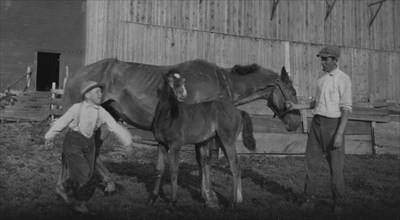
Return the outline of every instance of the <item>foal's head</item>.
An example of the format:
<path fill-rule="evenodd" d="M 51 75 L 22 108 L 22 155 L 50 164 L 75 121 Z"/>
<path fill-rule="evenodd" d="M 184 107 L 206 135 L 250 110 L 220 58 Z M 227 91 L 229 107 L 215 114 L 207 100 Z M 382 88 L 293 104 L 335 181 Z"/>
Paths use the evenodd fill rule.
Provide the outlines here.
<path fill-rule="evenodd" d="M 174 71 L 170 71 L 166 76 L 166 81 L 169 92 L 169 94 L 172 90 L 172 93 L 175 99 L 180 102 L 183 102 L 184 100 L 187 96 L 187 91 L 185 87 L 185 78 L 182 77 L 178 72 Z"/>

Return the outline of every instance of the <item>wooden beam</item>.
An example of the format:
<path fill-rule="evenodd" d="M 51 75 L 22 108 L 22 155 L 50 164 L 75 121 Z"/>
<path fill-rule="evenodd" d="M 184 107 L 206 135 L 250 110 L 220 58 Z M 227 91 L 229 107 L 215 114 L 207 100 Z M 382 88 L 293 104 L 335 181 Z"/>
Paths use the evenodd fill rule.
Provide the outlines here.
<path fill-rule="evenodd" d="M 270 20 L 273 20 L 274 15 L 277 7 L 280 0 L 272 0 L 273 2 L 272 10 Z"/>
<path fill-rule="evenodd" d="M 371 17 L 369 23 L 369 27 L 371 27 L 375 19 L 381 8 L 383 4 L 386 0 L 382 0 L 380 1 L 368 4 L 368 6 L 370 10 Z M 379 5 L 378 9 L 374 12 L 372 12 L 372 6 L 377 5 L 378 3 Z"/>
<path fill-rule="evenodd" d="M 329 16 L 330 15 L 333 8 L 336 2 L 336 0 L 334 0 L 332 4 L 329 4 L 331 3 L 327 0 L 326 1 L 327 6 L 326 9 L 327 7 L 326 11 L 326 15 L 324 20 L 326 21 Z"/>

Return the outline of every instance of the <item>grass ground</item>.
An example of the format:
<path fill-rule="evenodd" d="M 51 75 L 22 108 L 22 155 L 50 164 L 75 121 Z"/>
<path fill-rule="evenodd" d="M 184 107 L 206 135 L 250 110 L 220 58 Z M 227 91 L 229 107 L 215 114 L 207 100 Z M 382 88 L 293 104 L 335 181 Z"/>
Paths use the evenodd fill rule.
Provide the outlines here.
<path fill-rule="evenodd" d="M 48 122 L 42 123 L 0 123 L 0 219 L 336 219 L 331 210 L 331 202 L 329 172 L 327 164 L 322 158 L 320 162 L 320 173 L 317 200 L 317 209 L 309 214 L 300 207 L 301 194 L 304 184 L 304 176 L 303 157 L 271 157 L 263 155 L 241 155 L 243 196 L 245 200 L 234 209 L 230 208 L 232 178 L 225 158 L 214 162 L 212 176 L 213 188 L 219 197 L 222 208 L 218 210 L 205 209 L 200 197 L 198 172 L 193 153 L 188 147 L 181 154 L 181 161 L 178 185 L 178 203 L 175 209 L 168 206 L 169 188 L 168 173 L 164 175 L 163 195 L 154 205 L 147 205 L 146 201 L 153 187 L 156 153 L 155 147 L 141 147 L 136 149 L 134 158 L 126 158 L 118 152 L 118 144 L 114 143 L 112 138 L 107 138 L 102 149 L 101 157 L 114 176 L 118 185 L 118 193 L 106 195 L 101 189 L 101 184 L 88 205 L 95 212 L 96 216 L 83 216 L 75 213 L 54 195 L 54 188 L 60 168 L 60 145 L 63 136 L 57 138 L 56 145 L 48 148 L 44 147 L 42 137 L 49 127 Z M 400 219 L 400 161 L 397 156 L 385 155 L 374 156 L 370 155 L 346 155 L 345 172 L 346 194 L 345 198 L 346 212 L 340 219 Z"/>

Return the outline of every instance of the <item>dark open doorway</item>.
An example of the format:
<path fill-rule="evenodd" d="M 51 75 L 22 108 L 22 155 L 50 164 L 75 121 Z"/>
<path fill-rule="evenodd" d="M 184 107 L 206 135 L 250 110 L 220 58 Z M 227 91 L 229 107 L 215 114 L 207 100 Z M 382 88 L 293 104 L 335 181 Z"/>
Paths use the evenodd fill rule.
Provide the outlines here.
<path fill-rule="evenodd" d="M 52 82 L 56 82 L 56 88 L 58 88 L 59 78 L 60 53 L 59 53 L 38 52 L 37 57 L 37 71 L 36 90 L 39 91 L 50 91 L 51 89 Z"/>

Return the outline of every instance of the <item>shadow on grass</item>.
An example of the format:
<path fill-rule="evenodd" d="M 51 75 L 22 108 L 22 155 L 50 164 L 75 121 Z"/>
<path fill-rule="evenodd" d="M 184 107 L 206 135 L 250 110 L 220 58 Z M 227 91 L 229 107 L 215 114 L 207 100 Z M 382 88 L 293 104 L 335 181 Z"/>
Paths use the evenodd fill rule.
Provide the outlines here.
<path fill-rule="evenodd" d="M 110 171 L 119 175 L 134 177 L 136 177 L 139 183 L 143 183 L 150 198 L 154 189 L 156 169 L 154 163 L 124 162 L 105 162 Z M 242 169 L 242 179 L 249 178 L 256 184 L 265 189 L 270 193 L 282 195 L 287 201 L 300 204 L 304 201 L 301 194 L 295 192 L 291 189 L 285 187 L 274 181 L 263 176 L 256 172 L 249 169 Z M 185 163 L 180 163 L 179 170 L 178 185 L 189 192 L 193 200 L 199 202 L 204 202 L 201 196 L 200 187 L 201 181 L 199 175 L 192 175 L 193 171 L 198 171 L 198 166 L 196 165 Z M 167 202 L 169 201 L 163 189 L 163 184 L 170 184 L 169 164 L 167 162 L 160 186 L 160 191 L 159 196 L 163 201 Z M 214 190 L 219 200 L 220 204 L 224 207 L 228 207 L 230 204 L 230 198 L 227 198 L 220 193 Z M 231 176 L 231 172 L 229 168 L 226 168 L 222 165 L 214 164 L 211 169 Z M 220 187 L 222 186 L 214 181 L 212 182 L 213 188 Z"/>
<path fill-rule="evenodd" d="M 156 172 L 155 165 L 152 163 L 124 162 L 117 163 L 113 162 L 106 162 L 106 166 L 110 171 L 119 175 L 123 175 L 132 177 L 136 177 L 139 183 L 143 183 L 150 198 L 152 194 L 154 188 Z M 194 200 L 199 202 L 203 202 L 200 192 L 200 177 L 191 175 L 191 171 L 197 170 L 197 165 L 195 165 L 184 163 L 180 163 L 179 170 L 178 185 L 189 192 Z M 170 184 L 170 178 L 169 167 L 167 163 L 161 180 L 159 196 L 162 199 L 166 202 L 169 201 L 163 189 L 163 185 L 166 183 Z"/>
<path fill-rule="evenodd" d="M 242 179 L 249 178 L 254 183 L 262 188 L 266 189 L 269 193 L 281 195 L 285 198 L 286 201 L 296 203 L 300 205 L 301 204 L 305 201 L 304 196 L 301 194 L 294 192 L 292 189 L 284 187 L 277 182 L 273 180 L 269 179 L 258 173 L 250 169 L 242 169 L 242 176 L 241 174 Z M 225 168 L 222 166 L 213 166 L 213 169 L 226 174 L 231 175 L 231 172 L 229 168 Z"/>

